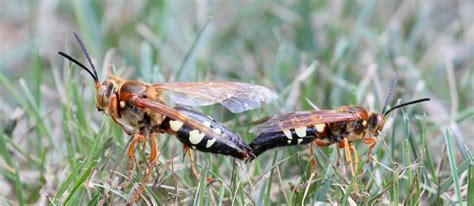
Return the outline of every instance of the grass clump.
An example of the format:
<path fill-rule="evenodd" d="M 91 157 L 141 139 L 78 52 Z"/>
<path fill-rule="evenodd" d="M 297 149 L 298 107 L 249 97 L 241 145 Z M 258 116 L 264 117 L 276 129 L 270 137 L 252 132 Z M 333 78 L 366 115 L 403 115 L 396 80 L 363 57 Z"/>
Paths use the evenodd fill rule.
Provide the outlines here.
<path fill-rule="evenodd" d="M 313 1 L 240 3 L 230 2 L 179 2 L 163 1 L 119 2 L 79 1 L 75 3 L 61 2 L 39 2 L 26 6 L 21 2 L 6 3 L 0 28 L 7 35 L 0 60 L 0 186 L 0 202 L 16 205 L 33 204 L 86 204 L 125 203 L 132 186 L 123 191 L 116 188 L 127 169 L 126 149 L 128 138 L 108 117 L 95 111 L 94 87 L 87 75 L 66 63 L 55 53 L 62 49 L 78 57 L 80 52 L 73 39 L 74 30 L 82 36 L 97 66 L 100 78 L 104 79 L 110 63 L 117 74 L 129 79 L 138 79 L 148 82 L 226 80 L 249 82 L 267 86 L 279 94 L 277 101 L 260 109 L 236 115 L 219 106 L 196 108 L 224 123 L 248 142 L 254 138 L 245 123 L 271 114 L 316 108 L 331 109 L 343 105 L 360 105 L 379 113 L 395 73 L 400 73 L 400 82 L 396 88 L 393 103 L 429 96 L 432 102 L 405 108 L 391 114 L 374 150 L 375 160 L 365 164 L 367 148 L 363 143 L 355 143 L 361 160 L 358 179 L 352 178 L 345 164 L 337 165 L 337 150 L 334 146 L 316 149 L 317 165 L 314 173 L 310 175 L 309 154 L 306 146 L 289 147 L 267 152 L 249 164 L 225 157 L 196 152 L 198 169 L 203 177 L 200 182 L 192 177 L 188 159 L 182 160 L 181 143 L 166 134 L 158 137 L 160 148 L 159 165 L 144 194 L 146 199 L 140 203 L 156 204 L 251 205 L 330 203 L 354 204 L 474 204 L 472 143 L 469 139 L 474 121 L 474 73 L 471 31 L 474 27 L 474 15 L 466 11 L 473 6 L 467 1 L 438 3 L 408 2 Z M 148 153 L 147 149 L 138 151 L 135 183 L 140 181 Z M 213 179 L 212 184 L 206 181 L 208 177 Z"/>

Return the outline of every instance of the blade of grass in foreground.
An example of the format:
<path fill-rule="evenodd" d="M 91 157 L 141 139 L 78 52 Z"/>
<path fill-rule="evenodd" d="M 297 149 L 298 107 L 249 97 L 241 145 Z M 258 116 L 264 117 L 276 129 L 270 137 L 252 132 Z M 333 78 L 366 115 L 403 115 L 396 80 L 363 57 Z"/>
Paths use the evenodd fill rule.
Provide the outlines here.
<path fill-rule="evenodd" d="M 205 198 L 204 196 L 206 192 L 205 190 L 206 186 L 207 174 L 209 162 L 205 160 L 205 164 L 200 172 L 201 177 L 200 180 L 199 184 L 197 188 L 198 189 L 195 194 L 194 205 L 203 205 L 204 203 Z"/>
<path fill-rule="evenodd" d="M 431 149 L 430 149 L 426 135 L 426 124 L 422 119 L 418 118 L 417 119 L 418 128 L 420 128 L 421 139 L 423 147 L 424 155 L 424 159 L 425 164 L 424 164 L 432 178 L 431 182 L 433 182 L 433 184 L 437 184 L 438 180 L 438 176 L 436 174 L 435 164 L 433 160 L 433 157 L 431 153 Z M 427 117 L 422 117 L 425 118 Z"/>
<path fill-rule="evenodd" d="M 4 86 L 21 106 L 29 117 L 31 117 L 37 121 L 37 125 L 38 131 L 42 132 L 48 139 L 51 143 L 52 141 L 51 131 L 44 122 L 44 118 L 39 112 L 39 110 L 33 107 L 28 100 L 28 98 L 32 98 L 31 94 L 24 83 L 20 86 L 22 86 L 24 90 L 20 91 L 16 89 L 14 84 L 1 72 L 0 73 L 0 84 Z M 55 144 L 50 143 L 53 145 Z M 19 95 L 22 94 L 24 95 Z"/>
<path fill-rule="evenodd" d="M 25 204 L 24 201 L 23 192 L 22 185 L 20 180 L 19 173 L 18 165 L 16 164 L 14 164 L 15 171 L 14 182 L 15 189 L 16 195 L 18 199 L 18 204 L 22 206 Z"/>
<path fill-rule="evenodd" d="M 182 78 L 181 75 L 183 71 L 184 70 L 185 70 L 194 54 L 197 48 L 199 43 L 200 43 L 204 33 L 207 27 L 212 19 L 208 18 L 206 22 L 201 28 L 198 33 L 195 40 L 192 45 L 189 51 L 184 58 L 181 64 L 176 73 L 176 76 L 180 79 Z"/>
<path fill-rule="evenodd" d="M 355 176 L 351 177 L 352 178 L 350 183 L 346 190 L 342 200 L 342 204 L 345 205 L 347 205 L 349 202 L 349 198 L 351 195 L 352 191 L 355 189 L 359 190 L 358 189 L 354 187 L 358 187 L 358 178 L 362 170 L 364 164 L 360 162 L 359 165 L 356 165 L 355 171 L 356 169 Z"/>
<path fill-rule="evenodd" d="M 4 160 L 9 167 L 12 167 L 12 160 L 9 151 L 7 149 L 6 142 L 4 138 L 7 137 L 2 133 L 4 132 L 0 131 L 0 153 L 3 157 Z"/>
<path fill-rule="evenodd" d="M 271 204 L 270 197 L 271 190 L 272 184 L 272 179 L 274 172 L 275 168 L 272 168 L 265 188 L 262 188 L 262 192 L 265 189 L 266 189 L 265 195 L 264 198 L 259 198 L 257 204 L 258 205 L 262 205 L 262 200 L 264 200 L 264 202 L 266 205 L 270 205 Z M 273 153 L 272 167 L 276 164 L 276 162 L 278 154 L 278 150 L 275 150 L 274 155 Z"/>
<path fill-rule="evenodd" d="M 109 144 L 105 144 L 111 139 L 109 137 L 102 142 L 106 128 L 103 124 L 100 129 L 96 136 L 97 144 L 94 145 L 87 158 L 83 161 L 81 163 L 77 162 L 76 165 L 71 172 L 69 176 L 65 181 L 60 187 L 59 191 L 56 195 L 55 199 L 56 203 L 60 203 L 61 199 L 60 199 L 65 192 L 68 188 L 71 183 L 74 183 L 73 187 L 66 198 L 62 204 L 66 204 L 72 198 L 75 193 L 83 184 L 87 179 L 97 163 L 96 159 L 99 152 L 104 150 L 104 149 Z M 81 169 L 85 169 L 84 173 L 79 176 Z"/>
<path fill-rule="evenodd" d="M 461 195 L 461 192 L 459 184 L 459 179 L 457 171 L 456 161 L 455 157 L 454 150 L 452 142 L 452 139 L 448 129 L 446 129 L 445 132 L 445 139 L 447 146 L 447 150 L 450 167 L 452 174 L 453 182 L 453 186 L 456 193 L 458 203 L 462 201 Z"/>
<path fill-rule="evenodd" d="M 474 205 L 474 160 L 472 155 L 469 149 L 467 147 L 466 149 L 470 162 L 468 172 L 468 178 L 467 201 L 467 205 Z"/>
<path fill-rule="evenodd" d="M 11 180 L 15 188 L 15 190 L 19 205 L 24 205 L 23 195 L 20 178 L 18 170 L 18 167 L 16 163 L 13 163 L 11 158 L 10 153 L 7 149 L 5 140 L 6 136 L 0 130 L 0 152 L 3 157 L 4 161 L 8 164 L 4 167 L 7 167 L 11 169 L 14 169 L 14 173 Z M 4 177 L 5 179 L 9 179 L 8 177 L 10 172 L 13 173 L 13 171 L 8 172 L 8 169 L 2 169 L 0 172 Z M 4 173 L 5 170 L 5 175 Z"/>

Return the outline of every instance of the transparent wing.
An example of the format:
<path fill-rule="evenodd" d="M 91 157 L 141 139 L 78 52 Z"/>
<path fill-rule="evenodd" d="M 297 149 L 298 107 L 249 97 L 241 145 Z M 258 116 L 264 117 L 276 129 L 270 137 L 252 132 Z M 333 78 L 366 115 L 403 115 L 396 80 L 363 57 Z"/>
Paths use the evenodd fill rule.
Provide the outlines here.
<path fill-rule="evenodd" d="M 262 123 L 257 125 L 250 130 L 250 132 L 259 134 L 264 133 L 280 131 L 287 129 L 293 129 L 298 127 L 311 125 L 323 123 L 331 123 L 343 121 L 349 121 L 356 120 L 356 116 L 351 113 L 341 113 L 334 110 L 320 110 L 318 111 L 302 111 L 283 114 L 275 115 L 268 118 Z"/>
<path fill-rule="evenodd" d="M 236 148 L 237 150 L 241 150 L 235 143 L 222 136 L 222 134 L 217 133 L 208 127 L 197 121 L 193 119 L 189 118 L 184 114 L 180 112 L 175 109 L 161 103 L 147 99 L 138 97 L 134 97 L 130 99 L 138 108 L 146 108 L 175 120 L 178 120 L 191 127 L 198 130 L 203 133 L 207 136 L 211 138 L 216 138 L 221 142 L 227 145 L 227 146 Z"/>
<path fill-rule="evenodd" d="M 268 103 L 276 99 L 277 95 L 267 88 L 259 85 L 246 83 L 223 81 L 213 81 L 209 82 L 175 82 L 159 84 L 153 84 L 152 86 L 156 89 L 158 93 L 162 94 L 171 101 L 184 106 L 204 106 L 218 103 L 221 104 L 234 113 L 238 113 L 260 107 L 264 103 Z"/>

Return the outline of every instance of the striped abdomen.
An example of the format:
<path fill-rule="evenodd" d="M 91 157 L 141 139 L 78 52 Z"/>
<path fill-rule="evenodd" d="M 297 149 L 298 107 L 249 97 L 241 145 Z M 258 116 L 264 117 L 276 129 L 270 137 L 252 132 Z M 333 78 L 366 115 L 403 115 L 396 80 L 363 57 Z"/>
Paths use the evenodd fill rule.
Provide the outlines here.
<path fill-rule="evenodd" d="M 171 134 L 176 135 L 181 142 L 187 146 L 200 151 L 221 154 L 233 156 L 240 159 L 244 159 L 251 154 L 251 148 L 236 135 L 223 126 L 223 125 L 207 115 L 202 114 L 185 107 L 178 107 L 174 109 L 187 116 L 185 117 L 199 122 L 213 130 L 215 133 L 220 134 L 220 138 L 213 138 L 209 137 L 195 128 L 190 127 L 182 122 L 171 119 L 167 117 L 162 121 L 161 128 Z"/>
<path fill-rule="evenodd" d="M 288 146 L 302 144 L 307 144 L 312 142 L 317 139 L 325 140 L 326 135 L 328 135 L 326 130 L 327 126 L 326 124 L 316 124 L 318 125 L 306 126 L 280 131 L 266 133 L 262 133 L 254 139 L 250 146 L 252 147 L 252 151 L 255 156 L 257 156 L 268 150 L 278 147 Z"/>

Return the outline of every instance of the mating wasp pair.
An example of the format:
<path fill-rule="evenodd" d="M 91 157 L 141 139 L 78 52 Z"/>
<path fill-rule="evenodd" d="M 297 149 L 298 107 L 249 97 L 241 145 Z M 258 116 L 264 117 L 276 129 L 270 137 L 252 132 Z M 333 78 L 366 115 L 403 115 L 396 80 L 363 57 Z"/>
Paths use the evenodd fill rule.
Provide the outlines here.
<path fill-rule="evenodd" d="M 385 112 L 379 113 L 368 112 L 365 108 L 354 106 L 343 106 L 335 110 L 305 111 L 274 115 L 251 130 L 258 135 L 250 145 L 245 142 L 223 125 L 207 115 L 191 110 L 188 106 L 202 106 L 214 104 L 221 104 L 235 114 L 260 107 L 264 103 L 269 103 L 278 96 L 267 88 L 262 86 L 246 83 L 223 81 L 199 82 L 174 82 L 150 84 L 135 80 L 126 80 L 109 73 L 109 79 L 100 82 L 94 65 L 80 37 L 74 34 L 91 68 L 87 67 L 71 56 L 63 52 L 57 52 L 62 56 L 76 64 L 89 73 L 95 82 L 96 92 L 96 104 L 98 111 L 106 113 L 117 124 L 131 137 L 127 152 L 129 159 L 128 175 L 123 185 L 130 179 L 134 164 L 135 148 L 137 144 L 149 141 L 150 151 L 148 167 L 142 182 L 147 182 L 156 166 L 159 153 L 157 137 L 163 132 L 177 137 L 183 144 L 185 150 L 190 156 L 193 174 L 199 178 L 197 171 L 194 164 L 193 149 L 200 151 L 232 156 L 244 160 L 252 160 L 265 151 L 277 147 L 301 144 L 315 144 L 319 146 L 327 146 L 337 143 L 340 147 L 345 149 L 346 158 L 350 166 L 353 175 L 351 152 L 356 153 L 355 149 L 350 143 L 356 140 L 360 140 L 369 145 L 369 156 L 384 125 L 384 117 L 393 110 L 407 105 L 430 100 L 425 98 L 398 105 Z M 144 188 L 143 183 L 129 202 L 135 202 Z M 355 163 L 359 162 L 355 154 Z M 172 104 L 178 104 L 173 108 Z"/>

